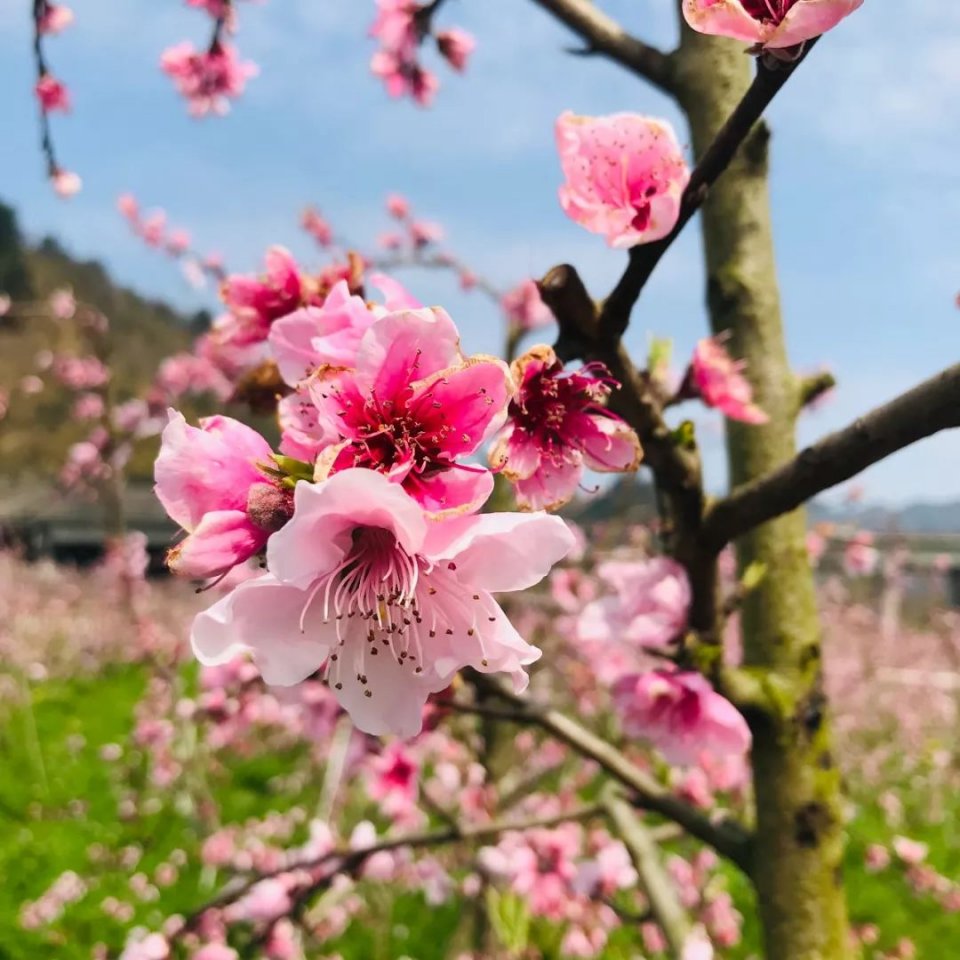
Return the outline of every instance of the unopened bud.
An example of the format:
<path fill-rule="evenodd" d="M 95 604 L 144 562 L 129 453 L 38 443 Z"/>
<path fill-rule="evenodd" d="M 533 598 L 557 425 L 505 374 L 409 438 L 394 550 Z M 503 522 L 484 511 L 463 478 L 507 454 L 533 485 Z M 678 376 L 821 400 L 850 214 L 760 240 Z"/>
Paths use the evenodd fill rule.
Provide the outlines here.
<path fill-rule="evenodd" d="M 251 486 L 248 496 L 247 513 L 251 521 L 263 530 L 274 532 L 282 528 L 293 514 L 293 492 L 268 483 L 259 483 Z"/>

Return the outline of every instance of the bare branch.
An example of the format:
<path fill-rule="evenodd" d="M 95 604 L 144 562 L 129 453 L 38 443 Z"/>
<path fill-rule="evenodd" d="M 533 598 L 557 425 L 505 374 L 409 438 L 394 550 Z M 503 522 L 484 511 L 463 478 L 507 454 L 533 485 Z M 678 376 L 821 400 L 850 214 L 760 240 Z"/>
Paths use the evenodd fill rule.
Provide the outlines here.
<path fill-rule="evenodd" d="M 906 393 L 802 451 L 791 461 L 769 474 L 735 489 L 731 494 L 708 510 L 701 530 L 703 543 L 711 550 L 718 551 L 727 543 L 761 524 L 796 508 L 819 493 L 847 480 L 893 453 L 942 430 L 960 426 L 960 367 L 958 363 Z"/>
<path fill-rule="evenodd" d="M 618 835 L 626 847 L 640 879 L 640 884 L 648 899 L 652 916 L 664 933 L 672 957 L 680 960 L 691 931 L 691 925 L 686 912 L 680 903 L 673 883 L 663 867 L 656 841 L 644 824 L 640 822 L 631 806 L 615 788 L 609 787 L 602 792 L 602 803 Z"/>
<path fill-rule="evenodd" d="M 808 43 L 803 53 L 795 62 L 788 64 L 777 61 L 772 65 L 763 59 L 758 60 L 756 77 L 744 96 L 695 167 L 682 199 L 679 219 L 670 234 L 658 241 L 633 247 L 630 252 L 628 266 L 617 285 L 602 307 L 599 320 L 599 335 L 606 341 L 615 342 L 622 336 L 627 327 L 632 309 L 657 264 L 682 231 L 686 224 L 701 206 L 711 186 L 727 168 L 767 107 L 815 44 L 814 40 Z M 761 127 L 760 135 L 766 135 Z"/>
<path fill-rule="evenodd" d="M 478 675 L 475 682 L 517 708 L 517 712 L 527 723 L 534 723 L 574 749 L 578 754 L 593 760 L 618 782 L 634 792 L 636 805 L 658 813 L 680 825 L 691 835 L 711 846 L 746 872 L 749 865 L 750 836 L 747 830 L 733 818 L 713 819 L 671 793 L 664 785 L 632 763 L 615 747 L 558 710 L 535 706 L 484 675 Z"/>
<path fill-rule="evenodd" d="M 629 34 L 614 20 L 588 0 L 533 0 L 540 6 L 566 25 L 584 41 L 584 48 L 573 51 L 578 55 L 600 54 L 605 56 L 668 93 L 672 92 L 673 86 L 672 62 L 669 55 Z"/>

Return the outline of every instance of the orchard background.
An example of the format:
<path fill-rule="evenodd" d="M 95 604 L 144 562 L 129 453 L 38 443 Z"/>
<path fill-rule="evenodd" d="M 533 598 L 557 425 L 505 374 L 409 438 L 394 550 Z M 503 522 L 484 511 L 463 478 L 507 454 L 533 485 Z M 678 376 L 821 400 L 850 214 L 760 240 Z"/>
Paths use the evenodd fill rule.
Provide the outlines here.
<path fill-rule="evenodd" d="M 529 0 L 338 3 L 203 0 L 116 9 L 25 0 L 0 11 L 4 105 L 12 133 L 0 158 L 6 204 L 0 204 L 0 857 L 0 956 L 170 960 L 571 957 L 808 960 L 953 956 L 960 948 L 960 845 L 956 832 L 960 682 L 960 515 L 955 484 L 960 366 L 948 366 L 955 337 L 955 129 L 950 123 L 960 18 L 924 1 L 904 16 L 859 0 Z"/>

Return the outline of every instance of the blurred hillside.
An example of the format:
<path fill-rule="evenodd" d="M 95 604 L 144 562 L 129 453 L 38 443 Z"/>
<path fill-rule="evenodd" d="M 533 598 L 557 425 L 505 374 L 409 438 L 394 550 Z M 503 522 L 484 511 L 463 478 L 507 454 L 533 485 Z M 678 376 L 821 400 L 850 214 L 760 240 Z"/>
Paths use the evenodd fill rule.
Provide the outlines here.
<path fill-rule="evenodd" d="M 43 301 L 58 288 L 71 287 L 76 298 L 97 307 L 110 321 L 109 344 L 113 372 L 112 389 L 117 403 L 143 393 L 163 358 L 189 345 L 192 334 L 208 326 L 210 317 L 204 312 L 188 318 L 161 302 L 147 300 L 130 290 L 117 286 L 99 262 L 79 260 L 63 249 L 54 238 L 46 238 L 33 246 L 23 239 L 14 210 L 0 202 L 0 293 L 6 293 L 15 301 Z M 46 351 L 80 354 L 87 352 L 72 325 L 38 316 L 30 319 L 0 318 L 0 390 L 9 395 L 9 413 L 0 422 L 0 481 L 19 480 L 36 475 L 50 477 L 60 471 L 68 445 L 86 436 L 90 427 L 72 422 L 70 415 L 71 398 L 68 392 L 37 369 L 37 357 Z M 19 388 L 24 377 L 39 374 L 45 383 L 42 391 L 32 395 Z M 134 459 L 134 474 L 149 475 L 150 458 L 147 451 Z"/>

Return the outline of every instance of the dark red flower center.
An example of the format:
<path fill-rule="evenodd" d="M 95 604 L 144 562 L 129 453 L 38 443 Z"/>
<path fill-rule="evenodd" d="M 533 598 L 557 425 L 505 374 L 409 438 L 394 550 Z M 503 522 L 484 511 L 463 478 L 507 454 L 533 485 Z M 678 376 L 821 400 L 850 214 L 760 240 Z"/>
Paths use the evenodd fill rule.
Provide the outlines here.
<path fill-rule="evenodd" d="M 783 20 L 787 13 L 798 0 L 742 0 L 742 4 L 747 13 L 756 20 L 778 24 Z"/>

